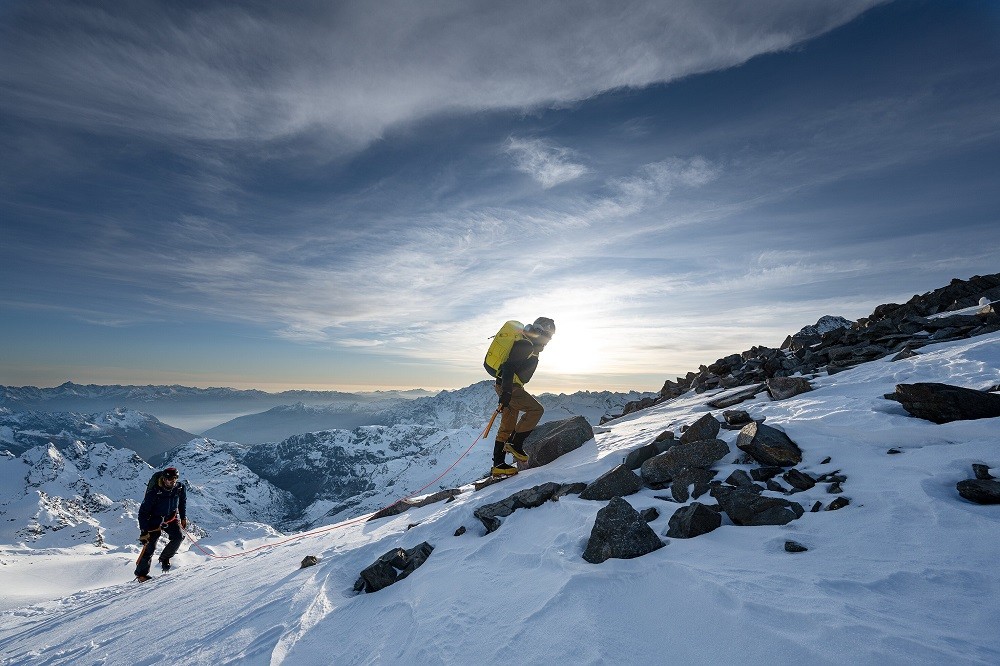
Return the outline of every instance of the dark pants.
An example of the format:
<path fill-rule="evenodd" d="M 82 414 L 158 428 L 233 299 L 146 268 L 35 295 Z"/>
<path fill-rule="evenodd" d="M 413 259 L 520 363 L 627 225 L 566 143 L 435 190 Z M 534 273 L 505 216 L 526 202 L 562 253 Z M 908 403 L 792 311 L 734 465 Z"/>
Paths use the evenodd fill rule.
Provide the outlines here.
<path fill-rule="evenodd" d="M 169 539 L 159 558 L 160 561 L 168 561 L 177 551 L 183 540 L 183 536 L 178 521 L 173 521 L 160 530 L 149 533 L 149 539 L 140 553 L 134 575 L 139 576 L 148 575 L 151 565 L 151 561 L 159 539 L 161 531 L 165 531 Z"/>

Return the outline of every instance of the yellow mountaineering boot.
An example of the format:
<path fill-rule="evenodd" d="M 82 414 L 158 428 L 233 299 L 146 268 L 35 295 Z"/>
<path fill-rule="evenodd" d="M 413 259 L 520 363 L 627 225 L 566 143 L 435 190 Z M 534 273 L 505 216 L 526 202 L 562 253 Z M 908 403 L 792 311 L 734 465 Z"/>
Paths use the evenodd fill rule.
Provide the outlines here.
<path fill-rule="evenodd" d="M 509 441 L 504 444 L 504 452 L 512 454 L 518 462 L 526 462 L 529 458 L 523 448 L 523 444 L 526 439 L 530 435 L 531 431 L 525 432 L 515 432 L 511 437 Z"/>
<path fill-rule="evenodd" d="M 514 467 L 505 463 L 501 463 L 493 466 L 491 469 L 491 475 L 496 476 L 511 476 L 517 474 L 518 470 Z"/>

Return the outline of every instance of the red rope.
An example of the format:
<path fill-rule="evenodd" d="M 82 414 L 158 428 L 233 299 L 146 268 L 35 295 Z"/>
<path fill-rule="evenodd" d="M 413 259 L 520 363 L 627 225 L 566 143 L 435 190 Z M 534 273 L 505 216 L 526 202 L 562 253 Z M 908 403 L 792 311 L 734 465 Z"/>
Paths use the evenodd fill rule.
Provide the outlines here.
<path fill-rule="evenodd" d="M 485 429 L 472 443 L 451 465 L 435 478 L 417 490 L 406 495 L 401 498 L 382 507 L 376 511 L 356 518 L 309 532 L 302 533 L 273 543 L 264 544 L 250 549 L 227 555 L 217 555 L 204 549 L 185 528 L 181 528 L 192 542 L 193 546 L 207 556 L 214 559 L 227 559 L 237 557 L 268 548 L 276 547 L 295 540 L 313 536 L 355 524 L 366 520 L 373 514 L 395 505 L 419 494 L 430 486 L 438 481 L 451 471 L 462 459 L 467 456 L 479 441 L 487 436 L 492 427 L 497 416 L 502 410 L 498 407 L 490 419 Z"/>

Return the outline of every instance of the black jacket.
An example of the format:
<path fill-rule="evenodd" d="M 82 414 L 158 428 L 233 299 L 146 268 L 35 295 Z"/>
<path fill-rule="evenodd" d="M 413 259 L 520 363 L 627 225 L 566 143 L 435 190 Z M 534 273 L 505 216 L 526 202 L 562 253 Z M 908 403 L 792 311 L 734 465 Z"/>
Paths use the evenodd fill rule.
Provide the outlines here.
<path fill-rule="evenodd" d="M 516 340 L 513 345 L 507 360 L 499 366 L 497 380 L 501 385 L 503 391 L 511 391 L 515 373 L 524 385 L 529 382 L 537 366 L 538 360 L 537 351 L 531 341 L 526 339 Z"/>
<path fill-rule="evenodd" d="M 147 491 L 139 508 L 138 517 L 140 530 L 147 531 L 158 528 L 163 522 L 172 518 L 176 513 L 181 520 L 186 519 L 186 493 L 184 485 L 179 481 L 174 484 L 173 488 L 168 489 L 157 484 Z"/>

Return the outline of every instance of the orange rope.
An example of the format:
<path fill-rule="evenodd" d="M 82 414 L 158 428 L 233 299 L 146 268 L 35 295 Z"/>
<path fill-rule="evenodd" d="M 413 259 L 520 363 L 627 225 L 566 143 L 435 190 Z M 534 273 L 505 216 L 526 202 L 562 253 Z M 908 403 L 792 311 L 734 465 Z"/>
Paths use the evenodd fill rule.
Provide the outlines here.
<path fill-rule="evenodd" d="M 317 535 L 364 521 L 377 512 L 404 501 L 417 495 L 449 473 L 474 447 L 479 441 L 487 436 L 493 425 L 497 415 L 501 413 L 502 408 L 498 407 L 490 419 L 485 429 L 472 443 L 451 465 L 435 478 L 417 490 L 401 498 L 382 507 L 376 511 L 356 518 L 309 532 L 302 533 L 273 543 L 264 544 L 250 549 L 227 555 L 216 555 L 204 549 L 185 528 L 181 528 L 195 547 L 205 555 L 214 559 L 227 559 L 237 557 L 268 548 L 275 547 L 296 540 Z"/>

